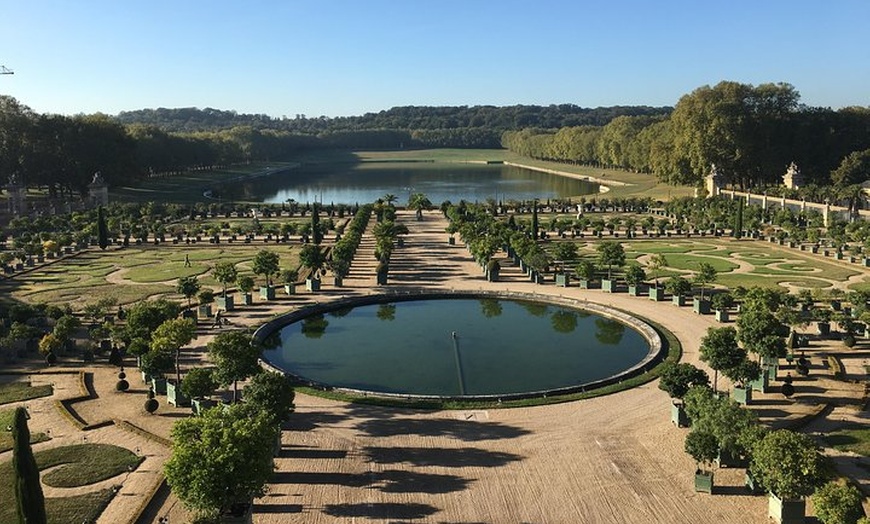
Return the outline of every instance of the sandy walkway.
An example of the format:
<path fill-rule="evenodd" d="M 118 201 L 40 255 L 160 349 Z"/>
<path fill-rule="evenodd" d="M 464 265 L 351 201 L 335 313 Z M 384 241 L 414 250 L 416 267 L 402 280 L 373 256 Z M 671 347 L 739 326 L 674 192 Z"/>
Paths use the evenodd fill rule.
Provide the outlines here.
<path fill-rule="evenodd" d="M 748 496 L 742 486 L 743 470 L 719 470 L 716 475 L 717 495 L 695 494 L 692 484 L 693 461 L 682 449 L 686 431 L 670 424 L 668 398 L 654 383 L 606 397 L 543 407 L 495 410 L 423 412 L 362 406 L 297 395 L 297 411 L 283 437 L 283 447 L 268 495 L 256 502 L 254 523 L 401 522 L 669 523 L 766 523 L 766 498 Z M 683 343 L 685 361 L 698 364 L 698 343 L 714 319 L 671 304 L 593 290 L 534 285 L 505 260 L 500 283 L 487 283 L 463 246 L 448 244 L 441 213 L 429 212 L 422 223 L 414 221 L 412 213 L 399 213 L 411 230 L 404 247 L 394 250 L 389 290 L 411 287 L 508 290 L 570 297 L 600 303 L 631 311 L 669 327 Z M 110 425 L 87 433 L 89 439 L 103 439 L 144 453 L 149 460 L 125 480 L 121 495 L 110 503 L 99 523 L 125 523 L 161 480 L 159 470 L 169 451 L 164 446 Z M 87 421 L 103 418 L 127 419 L 156 434 L 167 438 L 172 422 L 187 411 L 162 407 L 154 417 L 143 413 L 144 391 L 137 376 L 131 378 L 137 393 L 114 394 L 114 369 L 94 368 L 94 383 L 100 398 L 77 405 Z M 234 324 L 259 324 L 279 312 L 336 297 L 376 292 L 373 262 L 364 259 L 338 289 L 325 279 L 323 293 L 279 297 L 278 301 L 241 308 L 228 316 Z M 761 396 L 759 412 L 765 418 L 810 411 L 827 387 L 818 358 L 813 358 L 812 396 L 787 402 L 779 395 Z M 81 441 L 83 433 L 58 418 L 47 399 L 34 418 L 35 430 L 53 424 L 57 443 Z M 148 518 L 167 515 L 172 523 L 187 522 L 188 516 L 172 495 L 159 501 Z M 200 349 L 214 332 L 208 329 L 195 343 Z M 372 250 L 371 239 L 364 239 L 361 251 Z"/>

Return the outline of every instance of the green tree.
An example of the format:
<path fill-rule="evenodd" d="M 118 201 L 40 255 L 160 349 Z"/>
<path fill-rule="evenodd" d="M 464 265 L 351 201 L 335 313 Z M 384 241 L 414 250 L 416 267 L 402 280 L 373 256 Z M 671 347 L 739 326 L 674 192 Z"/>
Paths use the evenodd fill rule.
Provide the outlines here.
<path fill-rule="evenodd" d="M 142 301 L 135 304 L 128 309 L 127 313 L 126 328 L 124 336 L 127 342 L 137 338 L 150 342 L 152 334 L 161 324 L 167 320 L 177 317 L 180 312 L 179 304 L 163 299 L 158 299 L 153 301 Z"/>
<path fill-rule="evenodd" d="M 32 523 L 43 524 L 47 522 L 45 511 L 44 498 L 39 478 L 39 470 L 33 455 L 30 443 L 30 434 L 27 424 L 27 416 L 25 408 L 21 407 L 15 409 L 12 427 L 13 447 L 12 466 L 14 473 L 14 485 L 16 498 L 18 519 L 20 523 Z"/>
<path fill-rule="evenodd" d="M 663 253 L 657 253 L 650 255 L 647 265 L 648 270 L 654 279 L 654 286 L 658 289 L 660 275 L 660 271 L 668 265 L 668 261 Z"/>
<path fill-rule="evenodd" d="M 249 294 L 254 288 L 255 283 L 252 277 L 248 275 L 243 275 L 238 278 L 237 284 L 241 292 L 245 294 Z"/>
<path fill-rule="evenodd" d="M 214 518 L 222 514 L 228 514 L 235 505 L 249 502 L 251 498 L 264 495 L 264 486 L 273 473 L 272 452 L 278 429 L 266 415 L 246 408 L 242 405 L 236 405 L 228 410 L 216 409 L 207 410 L 202 416 L 178 420 L 172 430 L 172 455 L 163 468 L 167 481 L 172 491 L 187 508 L 205 517 Z"/>
<path fill-rule="evenodd" d="M 433 205 L 431 201 L 422 193 L 413 193 L 409 198 L 408 207 L 414 210 L 416 219 L 419 221 L 423 219 L 422 211 L 432 209 Z"/>
<path fill-rule="evenodd" d="M 686 453 L 693 457 L 697 464 L 699 469 L 708 469 L 719 453 L 719 447 L 717 439 L 713 434 L 693 428 L 687 435 L 685 440 L 684 447 Z"/>
<path fill-rule="evenodd" d="M 778 320 L 771 310 L 761 307 L 750 307 L 742 312 L 736 323 L 739 330 L 738 339 L 747 350 L 761 357 L 770 357 L 781 358 L 785 357 L 787 350 L 784 338 L 781 334 L 786 330 L 785 326 Z"/>
<path fill-rule="evenodd" d="M 625 263 L 625 254 L 623 246 L 619 242 L 613 241 L 602 241 L 597 245 L 596 250 L 598 254 L 599 265 L 607 267 L 608 280 L 612 279 L 612 267 L 621 268 Z"/>
<path fill-rule="evenodd" d="M 706 262 L 700 262 L 698 269 L 695 273 L 693 280 L 694 283 L 700 286 L 701 290 L 701 300 L 704 300 L 704 293 L 707 285 L 715 282 L 717 275 L 715 268 L 710 264 Z"/>
<path fill-rule="evenodd" d="M 290 415 L 294 409 L 295 392 L 289 378 L 283 374 L 266 371 L 262 371 L 252 377 L 248 385 L 244 388 L 243 395 L 246 403 L 266 413 L 274 425 L 281 425 Z"/>
<path fill-rule="evenodd" d="M 279 254 L 266 250 L 261 250 L 254 257 L 252 265 L 252 269 L 255 274 L 264 276 L 266 281 L 266 286 L 271 286 L 272 282 L 271 277 L 279 271 Z"/>
<path fill-rule="evenodd" d="M 323 234 L 321 230 L 319 213 L 318 208 L 318 203 L 314 202 L 312 206 L 311 215 L 311 221 L 312 241 L 314 245 L 318 245 L 321 243 Z"/>
<path fill-rule="evenodd" d="M 700 350 L 701 360 L 707 363 L 714 371 L 714 390 L 718 390 L 718 372 L 732 368 L 740 364 L 746 357 L 746 352 L 738 346 L 736 330 L 732 327 L 714 328 L 710 327 L 701 341 Z"/>
<path fill-rule="evenodd" d="M 109 235 L 107 223 L 106 221 L 105 210 L 103 206 L 99 206 L 98 211 L 98 244 L 101 249 L 104 250 L 108 247 L 109 243 Z"/>
<path fill-rule="evenodd" d="M 812 497 L 816 515 L 823 524 L 855 524 L 863 515 L 862 494 L 855 486 L 846 482 L 830 481 L 816 490 Z"/>
<path fill-rule="evenodd" d="M 647 277 L 645 272 L 642 267 L 636 264 L 632 264 L 626 269 L 625 278 L 627 283 L 632 286 L 639 286 L 643 284 Z"/>
<path fill-rule="evenodd" d="M 830 175 L 831 181 L 838 186 L 843 187 L 855 184 L 861 184 L 870 178 L 870 149 L 866 149 L 861 151 L 854 151 L 844 158 L 840 164 Z"/>
<path fill-rule="evenodd" d="M 688 363 L 667 362 L 662 368 L 658 388 L 668 393 L 671 398 L 683 398 L 691 387 L 696 386 L 708 386 L 710 381 L 706 372 Z"/>
<path fill-rule="evenodd" d="M 208 368 L 195 368 L 188 371 L 181 384 L 181 388 L 183 393 L 190 398 L 203 398 L 211 396 L 214 391 L 219 385 L 215 379 L 213 370 Z"/>
<path fill-rule="evenodd" d="M 167 351 L 174 354 L 176 377 L 176 384 L 181 385 L 180 360 L 181 348 L 191 342 L 196 336 L 196 324 L 192 319 L 184 318 L 169 319 L 162 324 L 153 332 L 151 346 L 152 351 Z"/>
<path fill-rule="evenodd" d="M 319 246 L 309 244 L 302 247 L 299 254 L 299 259 L 302 266 L 309 269 L 311 278 L 315 279 L 319 277 L 318 272 L 323 266 L 325 263 L 325 258 Z"/>
<path fill-rule="evenodd" d="M 219 334 L 207 345 L 210 358 L 216 367 L 215 378 L 223 385 L 233 384 L 233 401 L 237 401 L 238 396 L 237 382 L 255 374 L 260 371 L 258 360 L 261 354 L 261 348 L 247 331 L 235 330 Z"/>
<path fill-rule="evenodd" d="M 774 494 L 783 499 L 794 499 L 810 496 L 824 479 L 824 470 L 823 461 L 812 439 L 806 435 L 783 429 L 770 432 L 756 445 L 752 451 L 750 470 L 754 478 Z"/>
<path fill-rule="evenodd" d="M 191 299 L 201 290 L 201 285 L 196 276 L 185 276 L 178 279 L 175 291 L 187 298 L 189 309 L 191 306 Z"/>
<path fill-rule="evenodd" d="M 666 281 L 665 286 L 666 291 L 674 296 L 683 296 L 691 291 L 691 284 L 684 277 L 678 276 L 674 276 Z"/>
<path fill-rule="evenodd" d="M 226 297 L 228 285 L 236 281 L 238 273 L 234 263 L 227 261 L 224 261 L 215 263 L 212 273 L 215 279 L 222 284 L 223 292 L 223 296 Z"/>

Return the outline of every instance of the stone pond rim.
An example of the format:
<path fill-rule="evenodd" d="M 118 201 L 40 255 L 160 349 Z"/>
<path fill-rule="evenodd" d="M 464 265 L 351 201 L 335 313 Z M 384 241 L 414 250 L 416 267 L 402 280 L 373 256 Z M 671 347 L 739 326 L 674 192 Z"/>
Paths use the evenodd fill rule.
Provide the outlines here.
<path fill-rule="evenodd" d="M 645 339 L 649 346 L 646 356 L 640 361 L 618 373 L 599 380 L 553 389 L 501 394 L 459 395 L 434 395 L 407 393 L 391 393 L 342 387 L 315 382 L 282 369 L 263 358 L 264 367 L 290 376 L 298 384 L 317 389 L 383 399 L 431 401 L 457 401 L 462 402 L 516 400 L 556 396 L 587 392 L 623 381 L 650 371 L 667 356 L 666 346 L 658 330 L 646 322 L 625 312 L 588 301 L 525 293 L 505 292 L 433 290 L 417 291 L 403 290 L 401 291 L 346 298 L 310 306 L 283 314 L 260 326 L 253 335 L 256 340 L 263 342 L 286 326 L 312 316 L 352 307 L 399 302 L 447 299 L 497 299 L 532 302 L 568 308 L 590 313 L 620 322 L 637 332 Z"/>

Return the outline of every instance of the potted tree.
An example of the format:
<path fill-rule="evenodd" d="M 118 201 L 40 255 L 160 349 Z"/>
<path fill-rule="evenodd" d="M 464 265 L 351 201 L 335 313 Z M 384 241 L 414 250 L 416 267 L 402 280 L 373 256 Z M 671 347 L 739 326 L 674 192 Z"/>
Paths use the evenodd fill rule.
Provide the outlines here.
<path fill-rule="evenodd" d="M 329 269 L 333 272 L 334 284 L 337 288 L 343 286 L 343 280 L 349 272 L 350 268 L 350 262 L 342 258 L 334 258 L 328 263 Z"/>
<path fill-rule="evenodd" d="M 809 496 L 823 482 L 824 476 L 823 460 L 817 450 L 814 442 L 809 436 L 783 429 L 769 432 L 753 448 L 750 469 L 753 477 L 769 490 L 768 515 L 776 521 L 782 524 L 803 523 L 805 518 L 805 497 Z"/>
<path fill-rule="evenodd" d="M 830 324 L 833 313 L 831 309 L 822 307 L 820 308 L 815 308 L 811 311 L 817 323 L 817 333 L 821 336 L 825 337 L 830 335 Z"/>
<path fill-rule="evenodd" d="M 625 275 L 626 282 L 628 283 L 628 291 L 630 296 L 639 296 L 642 291 L 643 284 L 646 278 L 646 274 L 642 267 L 636 264 L 632 264 L 627 269 Z"/>
<path fill-rule="evenodd" d="M 710 301 L 705 299 L 705 289 L 707 285 L 713 283 L 716 279 L 716 269 L 710 264 L 705 262 L 701 262 L 696 272 L 693 280 L 695 284 L 700 285 L 700 297 L 696 297 L 693 301 L 693 312 L 700 314 L 710 314 Z"/>
<path fill-rule="evenodd" d="M 154 392 L 158 394 L 166 394 L 166 386 L 165 373 L 173 368 L 174 361 L 172 355 L 169 351 L 152 349 L 140 357 L 140 367 L 144 381 L 149 382 Z"/>
<path fill-rule="evenodd" d="M 490 259 L 487 263 L 486 268 L 486 277 L 488 281 L 493 282 L 498 282 L 501 267 L 500 262 L 494 259 Z M 567 287 L 567 275 L 563 273 L 562 275 L 565 279 L 563 285 Z M 558 278 L 557 283 L 558 285 Z"/>
<path fill-rule="evenodd" d="M 205 368 L 193 368 L 185 376 L 181 384 L 182 391 L 187 397 L 191 399 L 192 408 L 195 414 L 200 415 L 207 409 L 216 405 L 215 401 L 210 398 L 218 386 L 211 369 Z"/>
<path fill-rule="evenodd" d="M 607 267 L 607 278 L 602 280 L 602 290 L 606 292 L 616 292 L 616 285 L 612 277 L 612 271 L 614 267 L 621 268 L 625 263 L 625 255 L 623 246 L 618 241 L 601 241 L 597 247 L 599 265 Z"/>
<path fill-rule="evenodd" d="M 672 295 L 672 301 L 674 305 L 681 306 L 685 306 L 685 295 L 691 291 L 691 284 L 684 278 L 680 276 L 674 276 L 665 283 L 665 290 Z"/>
<path fill-rule="evenodd" d="M 255 286 L 255 281 L 250 275 L 244 275 L 239 277 L 237 281 L 237 285 L 239 289 L 242 293 L 243 305 L 250 306 L 253 302 L 251 293 Z"/>
<path fill-rule="evenodd" d="M 664 290 L 659 285 L 659 279 L 661 270 L 669 264 L 664 254 L 658 253 L 650 256 L 647 266 L 649 271 L 654 277 L 654 285 L 649 291 L 650 300 L 659 301 L 664 300 Z"/>
<path fill-rule="evenodd" d="M 234 310 L 234 299 L 232 295 L 227 293 L 227 288 L 229 284 L 235 282 L 238 277 L 238 273 L 234 263 L 226 261 L 216 263 L 212 271 L 213 276 L 222 286 L 222 293 L 218 300 L 218 307 L 228 312 Z"/>
<path fill-rule="evenodd" d="M 214 293 L 211 289 L 207 288 L 200 291 L 197 296 L 199 302 L 198 313 L 200 317 L 207 319 L 212 316 L 212 304 L 214 301 Z"/>
<path fill-rule="evenodd" d="M 195 311 L 192 308 L 191 300 L 200 291 L 201 287 L 196 276 L 185 276 L 178 279 L 176 291 L 187 298 L 188 304 L 188 308 L 182 314 L 185 318 L 189 318 L 196 320 L 197 316 Z"/>
<path fill-rule="evenodd" d="M 746 359 L 746 351 L 738 346 L 736 329 L 732 327 L 712 328 L 707 329 L 707 334 L 702 338 L 700 348 L 700 358 L 714 370 L 713 390 L 717 392 L 718 380 L 718 372 L 734 368 Z"/>
<path fill-rule="evenodd" d="M 723 292 L 721 293 L 717 293 L 711 297 L 711 304 L 715 312 L 716 320 L 723 323 L 729 321 L 729 310 L 732 306 L 734 301 L 733 296 L 727 292 Z"/>
<path fill-rule="evenodd" d="M 292 269 L 286 269 L 281 272 L 281 277 L 284 284 L 284 288 L 287 295 L 292 295 L 296 293 L 296 283 L 299 277 L 298 270 Z"/>
<path fill-rule="evenodd" d="M 181 318 L 165 320 L 152 334 L 151 351 L 168 352 L 174 355 L 175 375 L 175 381 L 166 381 L 166 392 L 169 403 L 178 406 L 184 406 L 189 405 L 189 399 L 183 395 L 180 388 L 181 384 L 180 359 L 181 348 L 190 343 L 196 336 L 196 323 L 190 319 Z"/>
<path fill-rule="evenodd" d="M 752 387 L 751 383 L 756 380 L 761 376 L 761 369 L 758 363 L 745 357 L 737 366 L 723 370 L 723 374 L 733 382 L 731 397 L 740 404 L 747 405 L 751 403 L 752 399 Z"/>
<path fill-rule="evenodd" d="M 377 285 L 386 285 L 388 280 L 389 266 L 388 262 L 379 262 L 376 268 L 376 277 Z"/>
<path fill-rule="evenodd" d="M 252 269 L 255 274 L 264 276 L 265 282 L 265 286 L 260 287 L 260 295 L 263 300 L 275 300 L 275 290 L 272 284 L 272 275 L 276 274 L 279 270 L 279 254 L 266 250 L 261 250 L 255 256 L 252 263 Z"/>
<path fill-rule="evenodd" d="M 669 394 L 671 398 L 671 420 L 678 427 L 685 427 L 689 425 L 689 419 L 686 413 L 682 400 L 692 386 L 709 386 L 709 377 L 704 371 L 688 363 L 667 362 L 662 368 L 658 387 Z"/>
<path fill-rule="evenodd" d="M 299 259 L 302 266 L 308 269 L 308 276 L 306 280 L 306 288 L 308 291 L 315 292 L 319 291 L 321 283 L 320 278 L 320 270 L 323 266 L 325 262 L 324 256 L 318 245 L 307 244 L 300 250 Z"/>
<path fill-rule="evenodd" d="M 588 289 L 592 287 L 592 282 L 595 275 L 595 264 L 588 260 L 580 260 L 575 267 L 575 271 L 578 277 L 579 286 L 584 289 Z"/>
<path fill-rule="evenodd" d="M 712 465 L 719 453 L 719 446 L 716 436 L 708 432 L 693 429 L 686 437 L 684 447 L 686 452 L 695 459 L 697 465 L 694 477 L 694 487 L 696 492 L 704 492 L 712 494 L 714 483 L 714 474 L 712 470 Z"/>

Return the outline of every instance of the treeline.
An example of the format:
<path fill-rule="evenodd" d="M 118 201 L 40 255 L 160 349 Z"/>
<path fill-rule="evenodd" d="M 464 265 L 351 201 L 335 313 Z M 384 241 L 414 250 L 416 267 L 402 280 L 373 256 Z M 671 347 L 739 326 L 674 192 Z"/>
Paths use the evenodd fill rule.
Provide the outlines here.
<path fill-rule="evenodd" d="M 589 125 L 602 126 L 619 116 L 646 116 L 665 115 L 671 112 L 670 107 L 624 106 L 585 108 L 571 104 L 546 106 L 518 105 L 501 107 L 493 106 L 404 106 L 360 116 L 338 117 L 308 117 L 299 114 L 292 118 L 275 118 L 261 114 L 242 114 L 210 108 L 145 109 L 120 113 L 115 118 L 122 124 L 143 124 L 171 132 L 188 132 L 211 131 L 241 126 L 247 126 L 257 129 L 269 129 L 311 135 L 341 131 L 376 130 L 387 129 L 413 131 L 454 129 L 485 129 L 501 131 L 531 127 L 554 128 L 569 126 Z"/>
<path fill-rule="evenodd" d="M 713 87 L 704 86 L 681 98 L 670 115 L 619 116 L 603 126 L 568 126 L 557 129 L 530 128 L 504 132 L 502 145 L 512 151 L 533 158 L 624 169 L 654 174 L 661 180 L 677 184 L 698 185 L 714 163 L 719 173 L 725 176 L 731 184 L 742 189 L 780 185 L 788 164 L 796 162 L 808 183 L 845 185 L 861 183 L 870 177 L 870 108 L 852 107 L 836 111 L 800 105 L 798 92 L 789 84 L 764 84 L 756 86 L 731 82 L 722 82 Z"/>

